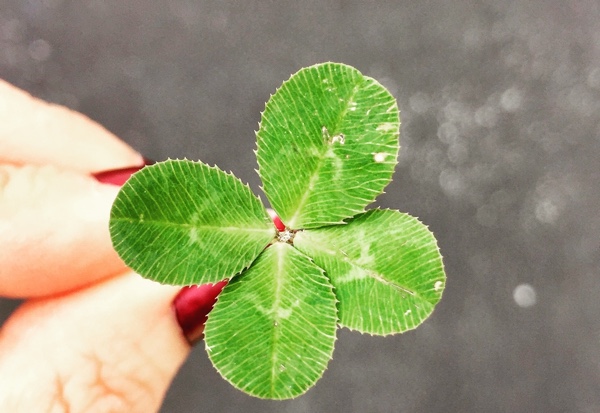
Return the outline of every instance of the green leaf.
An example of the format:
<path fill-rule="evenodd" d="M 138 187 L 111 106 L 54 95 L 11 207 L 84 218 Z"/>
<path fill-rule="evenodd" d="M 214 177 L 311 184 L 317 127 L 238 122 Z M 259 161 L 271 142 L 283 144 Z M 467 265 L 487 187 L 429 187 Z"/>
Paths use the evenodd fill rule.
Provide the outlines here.
<path fill-rule="evenodd" d="M 133 175 L 121 189 L 111 209 L 110 230 L 114 247 L 126 264 L 145 277 L 166 284 L 188 285 L 215 282 L 231 277 L 248 267 L 274 237 L 275 230 L 264 207 L 256 196 L 236 178 L 214 167 L 185 160 L 170 160 L 143 169 Z"/>
<path fill-rule="evenodd" d="M 205 330 L 205 339 L 208 355 L 216 368 L 224 378 L 243 391 L 260 398 L 279 399 L 293 398 L 306 392 L 322 375 L 333 352 L 337 319 L 336 314 L 336 300 L 329 281 L 322 271 L 305 256 L 288 244 L 277 242 L 264 251 L 250 268 L 226 286 L 209 316 Z"/>
<path fill-rule="evenodd" d="M 403 332 L 415 328 L 429 316 L 440 299 L 445 285 L 445 277 L 442 260 L 433 234 L 415 218 L 397 211 L 376 209 L 353 218 L 344 226 L 334 226 L 298 232 L 294 239 L 294 246 L 314 259 L 315 263 L 326 271 L 334 287 L 338 301 L 340 325 L 363 332 L 381 335 Z"/>
<path fill-rule="evenodd" d="M 264 191 L 273 208 L 287 227 L 294 229 L 312 228 L 330 224 L 338 224 L 360 212 L 379 195 L 390 181 L 397 161 L 399 128 L 399 113 L 395 99 L 380 83 L 345 64 L 324 63 L 300 70 L 279 88 L 266 105 L 257 136 L 257 158 Z"/>

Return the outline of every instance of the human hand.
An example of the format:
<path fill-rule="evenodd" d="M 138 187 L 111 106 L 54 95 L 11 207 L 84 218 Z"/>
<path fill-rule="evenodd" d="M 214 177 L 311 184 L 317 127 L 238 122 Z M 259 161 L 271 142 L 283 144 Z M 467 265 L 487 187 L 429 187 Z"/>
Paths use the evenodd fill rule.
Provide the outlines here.
<path fill-rule="evenodd" d="M 27 300 L 0 329 L 0 412 L 150 412 L 158 410 L 170 382 L 189 352 L 190 344 L 201 337 L 205 317 L 223 284 L 179 289 L 145 280 L 127 269 L 112 248 L 108 230 L 109 211 L 121 183 L 145 163 L 142 157 L 103 128 L 82 115 L 64 108 L 42 102 L 0 80 L 0 296 L 22 298 Z"/>

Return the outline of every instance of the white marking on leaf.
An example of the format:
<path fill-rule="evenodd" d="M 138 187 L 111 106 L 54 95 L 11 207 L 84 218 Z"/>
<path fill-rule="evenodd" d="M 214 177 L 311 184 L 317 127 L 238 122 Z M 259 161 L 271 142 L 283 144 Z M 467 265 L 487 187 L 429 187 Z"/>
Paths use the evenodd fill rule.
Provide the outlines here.
<path fill-rule="evenodd" d="M 368 277 L 368 272 L 361 268 L 356 266 L 352 266 L 349 272 L 344 276 L 337 279 L 337 283 L 341 284 L 350 282 L 363 279 Z"/>
<path fill-rule="evenodd" d="M 339 134 L 332 137 L 331 142 L 333 144 L 338 143 L 341 145 L 345 144 L 345 137 L 342 133 Z"/>
<path fill-rule="evenodd" d="M 276 310 L 276 315 L 278 320 L 285 319 L 289 318 L 291 315 L 293 310 L 289 308 L 281 308 L 281 307 Z"/>
<path fill-rule="evenodd" d="M 256 305 L 256 309 L 261 313 L 268 317 L 273 317 L 274 319 L 273 324 L 276 328 L 279 324 L 277 321 L 290 318 L 295 308 L 299 307 L 300 303 L 300 300 L 296 300 L 291 307 L 280 307 L 278 302 L 275 302 L 271 308 L 269 309 L 259 305 Z"/>
<path fill-rule="evenodd" d="M 344 283 L 365 278 L 370 275 L 368 271 L 363 268 L 365 267 L 372 268 L 375 263 L 375 259 L 370 253 L 370 243 L 366 241 L 366 234 L 364 230 L 358 232 L 356 237 L 358 242 L 361 246 L 361 250 L 360 255 L 352 265 L 350 271 L 343 277 L 338 280 L 340 283 Z M 345 261 L 350 261 L 347 257 Z"/>
<path fill-rule="evenodd" d="M 366 240 L 366 233 L 363 229 L 357 233 L 357 242 L 361 244 L 361 249 L 360 256 L 356 262 L 359 266 L 373 266 L 375 262 L 374 257 L 370 253 L 370 248 L 371 244 Z"/>
<path fill-rule="evenodd" d="M 322 128 L 322 136 L 325 142 L 326 142 L 331 145 L 331 144 L 335 144 L 337 143 L 342 145 L 345 144 L 345 137 L 343 133 L 335 134 L 337 135 L 331 136 L 331 135 L 325 125 Z"/>
<path fill-rule="evenodd" d="M 197 228 L 192 227 L 190 230 L 189 235 L 190 242 L 193 244 L 193 243 L 197 243 L 199 239 L 198 231 Z"/>
<path fill-rule="evenodd" d="M 324 158 L 328 158 L 331 159 L 332 164 L 334 171 L 333 181 L 337 181 L 342 178 L 343 169 L 344 167 L 342 159 L 335 152 L 331 146 L 330 146 L 324 154 Z"/>
<path fill-rule="evenodd" d="M 397 127 L 397 125 L 393 123 L 387 122 L 385 123 L 383 123 L 376 128 L 376 131 L 380 131 L 384 132 L 395 131 Z"/>
<path fill-rule="evenodd" d="M 375 153 L 373 156 L 374 160 L 376 163 L 380 163 L 384 162 L 387 156 L 387 154 L 382 152 L 378 152 L 380 153 Z"/>

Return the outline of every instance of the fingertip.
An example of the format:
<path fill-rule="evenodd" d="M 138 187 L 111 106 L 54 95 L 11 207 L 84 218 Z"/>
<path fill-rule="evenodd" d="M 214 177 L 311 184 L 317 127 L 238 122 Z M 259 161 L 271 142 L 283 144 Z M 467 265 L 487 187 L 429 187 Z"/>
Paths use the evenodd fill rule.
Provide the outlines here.
<path fill-rule="evenodd" d="M 85 173 L 114 169 L 143 164 L 143 157 L 105 128 L 84 115 L 65 107 L 40 100 L 0 79 L 0 161 L 20 165 L 28 164 L 43 165 L 50 164 Z"/>
<path fill-rule="evenodd" d="M 124 271 L 126 267 L 112 247 L 108 226 L 111 206 L 120 188 L 112 185 L 100 184 L 89 176 L 48 166 L 41 167 L 0 165 L 0 176 L 4 176 L 5 185 L 0 185 L 0 213 L 5 218 L 0 220 L 0 230 L 3 235 L 0 239 L 0 295 L 23 298 L 58 294 L 85 286 Z"/>

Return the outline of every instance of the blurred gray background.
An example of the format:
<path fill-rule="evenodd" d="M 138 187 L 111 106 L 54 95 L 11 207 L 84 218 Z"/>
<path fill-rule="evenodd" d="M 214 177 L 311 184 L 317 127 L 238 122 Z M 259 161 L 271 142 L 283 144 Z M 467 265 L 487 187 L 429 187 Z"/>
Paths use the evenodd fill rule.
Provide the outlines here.
<path fill-rule="evenodd" d="M 307 65 L 324 61 L 342 61 L 381 81 L 397 98 L 402 112 L 401 155 L 395 178 L 378 204 L 418 215 L 436 234 L 445 259 L 448 279 L 445 295 L 431 318 L 415 331 L 388 338 L 376 338 L 340 330 L 334 358 L 321 381 L 307 394 L 293 401 L 276 402 L 254 399 L 232 388 L 214 371 L 201 345 L 196 348 L 167 395 L 162 412 L 600 412 L 600 213 L 600 4 L 599 0 L 359 1 L 250 1 L 160 0 L 138 1 L 98 0 L 0 0 L 0 76 L 44 99 L 64 104 L 90 115 L 151 159 L 196 158 L 232 171 L 257 190 L 254 131 L 267 98 L 290 74 Z M 15 303 L 0 300 L 4 318 Z"/>

